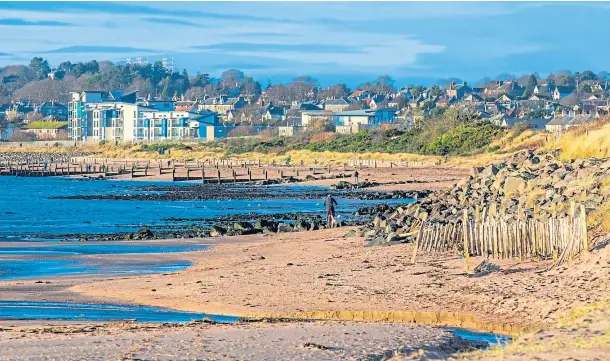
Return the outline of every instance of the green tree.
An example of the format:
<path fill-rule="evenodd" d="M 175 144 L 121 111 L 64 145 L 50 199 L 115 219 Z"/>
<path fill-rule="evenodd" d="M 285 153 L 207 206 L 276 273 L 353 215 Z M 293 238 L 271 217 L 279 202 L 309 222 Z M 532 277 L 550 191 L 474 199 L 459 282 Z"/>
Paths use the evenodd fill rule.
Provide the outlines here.
<path fill-rule="evenodd" d="M 433 85 L 430 89 L 430 94 L 433 96 L 438 96 L 442 95 L 443 92 L 440 86 L 436 85 Z"/>
<path fill-rule="evenodd" d="M 70 61 L 66 61 L 61 63 L 60 63 L 57 69 L 59 71 L 69 72 L 71 71 L 73 66 L 71 62 Z"/>
<path fill-rule="evenodd" d="M 583 85 L 582 83 L 581 90 L 579 91 L 586 93 L 592 93 L 593 91 L 590 85 L 585 83 Z"/>
<path fill-rule="evenodd" d="M 597 76 L 592 71 L 588 70 L 586 70 L 580 74 L 579 79 L 580 81 L 595 80 L 597 79 Z"/>
<path fill-rule="evenodd" d="M 31 61 L 29 65 L 29 67 L 35 74 L 37 80 L 41 80 L 47 78 L 49 73 L 51 70 L 47 61 L 41 57 L 34 57 Z"/>
<path fill-rule="evenodd" d="M 211 83 L 210 79 L 209 74 L 205 74 L 197 73 L 197 75 L 191 80 L 190 85 L 193 87 L 200 87 L 202 88 L 206 86 Z"/>
<path fill-rule="evenodd" d="M 417 86 L 413 86 L 409 91 L 412 97 L 415 98 L 419 97 L 422 93 L 423 91 L 423 87 L 420 85 L 415 85 Z"/>
<path fill-rule="evenodd" d="M 535 75 L 533 74 L 531 74 L 528 78 L 526 82 L 526 89 L 525 91 L 528 96 L 533 94 L 534 90 L 538 83 L 537 84 L 537 79 Z"/>

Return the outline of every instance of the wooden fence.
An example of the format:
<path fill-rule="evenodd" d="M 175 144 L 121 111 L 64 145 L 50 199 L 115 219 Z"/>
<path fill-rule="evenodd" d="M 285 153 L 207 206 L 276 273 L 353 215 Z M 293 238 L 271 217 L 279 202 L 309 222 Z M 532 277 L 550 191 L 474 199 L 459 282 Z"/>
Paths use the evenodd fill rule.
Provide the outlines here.
<path fill-rule="evenodd" d="M 498 259 L 548 259 L 552 257 L 556 265 L 572 259 L 581 252 L 588 253 L 588 246 L 586 222 L 586 214 L 584 206 L 577 207 L 572 203 L 568 215 L 563 217 L 550 217 L 546 219 L 540 219 L 520 217 L 508 219 L 494 215 L 470 218 L 465 209 L 462 221 L 454 223 L 425 222 L 420 227 L 416 238 L 412 261 L 413 262 L 418 251 L 425 252 L 442 252 L 450 250 L 459 250 L 464 252 L 468 270 L 470 256 L 483 256 Z"/>

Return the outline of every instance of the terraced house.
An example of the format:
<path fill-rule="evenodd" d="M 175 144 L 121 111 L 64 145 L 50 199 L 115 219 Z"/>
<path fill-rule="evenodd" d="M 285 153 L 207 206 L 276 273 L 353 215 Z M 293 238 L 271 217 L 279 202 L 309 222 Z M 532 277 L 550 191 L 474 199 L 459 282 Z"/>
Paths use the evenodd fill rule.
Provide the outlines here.
<path fill-rule="evenodd" d="M 99 142 L 103 141 L 145 143 L 176 139 L 194 139 L 199 137 L 199 128 L 215 125 L 217 113 L 211 112 L 196 113 L 188 111 L 176 111 L 172 101 L 154 100 L 138 101 L 135 93 L 123 94 L 119 92 L 86 91 L 78 93 L 72 93 L 72 100 L 69 104 L 69 131 L 70 139 L 82 142 Z"/>

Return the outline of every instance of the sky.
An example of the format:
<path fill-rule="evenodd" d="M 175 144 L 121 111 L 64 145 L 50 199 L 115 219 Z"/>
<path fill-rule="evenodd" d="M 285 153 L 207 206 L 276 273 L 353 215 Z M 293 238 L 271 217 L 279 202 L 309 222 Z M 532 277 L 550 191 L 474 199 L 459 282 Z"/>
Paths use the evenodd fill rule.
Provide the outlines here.
<path fill-rule="evenodd" d="M 175 68 L 217 76 L 226 69 L 237 68 L 260 81 L 286 81 L 301 75 L 313 75 L 323 86 L 341 82 L 352 86 L 376 79 L 379 75 L 388 74 L 401 84 L 431 83 L 449 77 L 473 81 L 503 73 L 522 74 L 536 72 L 542 75 L 562 70 L 610 70 L 610 48 L 607 37 L 610 32 L 610 3 L 498 2 L 171 2 L 148 2 L 0 2 L 0 67 L 11 64 L 28 64 L 33 56 L 42 56 L 54 67 L 64 60 L 77 61 L 102 60 L 125 61 L 127 57 L 147 57 L 151 61 L 173 56 Z"/>

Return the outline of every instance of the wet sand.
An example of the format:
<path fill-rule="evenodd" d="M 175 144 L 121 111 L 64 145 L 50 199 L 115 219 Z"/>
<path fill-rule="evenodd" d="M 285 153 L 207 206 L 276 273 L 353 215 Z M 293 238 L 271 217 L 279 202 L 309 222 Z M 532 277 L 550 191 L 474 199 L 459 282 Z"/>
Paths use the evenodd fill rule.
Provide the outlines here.
<path fill-rule="evenodd" d="M 418 355 L 428 352 L 444 355 L 468 347 L 467 343 L 443 329 L 402 324 L 326 322 L 264 323 L 229 325 L 213 325 L 198 323 L 179 325 L 130 324 L 126 323 L 70 325 L 60 324 L 44 326 L 8 326 L 0 323 L 0 360 L 28 359 L 33 360 L 235 360 L 265 361 L 271 360 L 382 360 L 397 354 L 408 355 L 413 354 Z"/>

